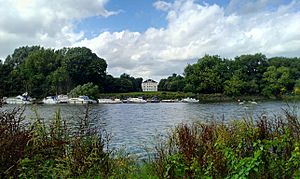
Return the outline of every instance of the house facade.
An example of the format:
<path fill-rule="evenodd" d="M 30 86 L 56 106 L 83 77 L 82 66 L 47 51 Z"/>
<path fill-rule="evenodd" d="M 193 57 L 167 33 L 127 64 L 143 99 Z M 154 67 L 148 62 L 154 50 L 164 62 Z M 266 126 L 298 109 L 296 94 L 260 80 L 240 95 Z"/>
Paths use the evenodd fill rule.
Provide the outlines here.
<path fill-rule="evenodd" d="M 151 79 L 147 79 L 149 80 L 144 80 L 146 81 L 142 82 L 142 90 L 145 91 L 158 91 L 158 82 L 155 81 Z"/>

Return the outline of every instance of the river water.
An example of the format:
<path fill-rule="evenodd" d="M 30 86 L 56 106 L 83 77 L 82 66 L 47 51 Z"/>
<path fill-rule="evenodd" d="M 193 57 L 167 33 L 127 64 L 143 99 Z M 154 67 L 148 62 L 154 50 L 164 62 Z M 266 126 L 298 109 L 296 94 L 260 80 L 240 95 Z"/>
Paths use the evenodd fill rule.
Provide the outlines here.
<path fill-rule="evenodd" d="M 157 135 L 162 135 L 166 134 L 168 130 L 180 123 L 190 123 L 196 121 L 208 122 L 212 120 L 223 121 L 228 121 L 236 119 L 249 118 L 253 117 L 255 119 L 262 115 L 270 116 L 270 117 L 282 115 L 284 110 L 282 109 L 297 110 L 300 105 L 300 102 L 294 102 L 287 104 L 286 102 L 278 101 L 268 101 L 266 102 L 260 102 L 256 105 L 251 104 L 245 105 L 240 105 L 237 103 L 213 103 L 203 104 L 199 103 L 195 104 L 179 103 L 158 103 L 136 104 L 104 104 L 92 105 L 90 108 L 90 113 L 96 126 L 101 126 L 106 128 L 112 136 L 111 147 L 120 148 L 125 148 L 126 151 L 133 153 L 142 158 L 146 156 L 146 152 L 145 148 L 153 145 L 154 140 Z M 38 105 L 34 107 L 27 106 L 24 114 L 28 119 L 35 116 L 33 109 L 37 109 L 39 116 L 47 120 L 54 117 L 54 112 L 60 109 L 63 118 L 67 120 L 73 120 L 78 116 L 83 116 L 86 107 L 79 105 Z M 4 105 L 2 110 L 5 109 L 9 110 L 17 106 L 9 105 Z"/>

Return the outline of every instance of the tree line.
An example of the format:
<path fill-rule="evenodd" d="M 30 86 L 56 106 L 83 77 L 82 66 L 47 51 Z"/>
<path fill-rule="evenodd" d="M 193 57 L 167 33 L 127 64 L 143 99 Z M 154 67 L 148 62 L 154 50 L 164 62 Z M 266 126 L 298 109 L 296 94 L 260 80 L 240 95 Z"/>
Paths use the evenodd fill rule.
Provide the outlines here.
<path fill-rule="evenodd" d="M 3 63 L 0 63 L 0 79 L 1 83 L 0 90 L 0 96 L 12 96 L 24 93 L 26 91 L 34 97 L 41 98 L 49 95 L 64 94 L 68 93 L 73 89 L 80 90 L 88 88 L 92 88 L 91 93 L 112 92 L 118 92 L 141 91 L 142 78 L 134 78 L 127 74 L 123 74 L 118 78 L 113 77 L 106 72 L 107 64 L 105 60 L 99 57 L 88 48 L 82 47 L 63 48 L 58 50 L 48 49 L 38 46 L 25 46 L 14 50 L 13 54 L 7 56 Z"/>
<path fill-rule="evenodd" d="M 106 72 L 107 64 L 105 60 L 99 57 L 89 49 L 85 47 L 80 47 L 64 48 L 56 50 L 37 46 L 26 46 L 15 49 L 13 53 L 7 56 L 3 63 L 0 63 L 0 96 L 12 96 L 24 93 L 26 91 L 34 97 L 41 98 L 48 95 L 65 94 L 67 93 L 76 95 L 85 91 L 94 96 L 100 93 L 116 93 L 135 92 L 142 91 L 141 86 L 143 78 L 135 78 L 125 73 L 118 77 L 114 77 Z M 159 91 L 190 92 L 198 94 L 201 93 L 207 94 L 220 93 L 228 96 L 255 95 L 273 96 L 278 97 L 286 93 L 300 93 L 300 58 L 276 57 L 268 58 L 260 53 L 252 55 L 244 55 L 238 56 L 233 59 L 222 58 L 216 55 L 206 55 L 198 60 L 195 64 L 189 64 L 185 67 L 183 75 L 173 74 L 165 79 L 161 79 L 158 85 Z"/>
<path fill-rule="evenodd" d="M 185 67 L 183 76 L 174 74 L 165 79 L 160 80 L 159 85 L 159 90 L 164 91 L 178 91 L 209 94 L 216 93 L 221 93 L 229 96 L 252 95 L 263 95 L 269 97 L 277 97 L 287 93 L 300 93 L 300 58 L 275 57 L 269 58 L 260 53 L 252 55 L 244 55 L 238 56 L 233 59 L 228 59 L 217 56 L 206 55 L 198 60 L 195 64 L 190 64 Z"/>

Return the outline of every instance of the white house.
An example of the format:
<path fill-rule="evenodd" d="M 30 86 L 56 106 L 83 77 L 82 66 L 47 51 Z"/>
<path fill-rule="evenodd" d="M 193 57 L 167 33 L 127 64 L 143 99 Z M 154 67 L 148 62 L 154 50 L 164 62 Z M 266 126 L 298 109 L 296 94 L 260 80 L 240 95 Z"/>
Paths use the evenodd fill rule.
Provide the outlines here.
<path fill-rule="evenodd" d="M 158 91 L 158 83 L 155 81 L 151 79 L 149 79 L 143 82 L 142 83 L 142 90 L 145 91 Z"/>

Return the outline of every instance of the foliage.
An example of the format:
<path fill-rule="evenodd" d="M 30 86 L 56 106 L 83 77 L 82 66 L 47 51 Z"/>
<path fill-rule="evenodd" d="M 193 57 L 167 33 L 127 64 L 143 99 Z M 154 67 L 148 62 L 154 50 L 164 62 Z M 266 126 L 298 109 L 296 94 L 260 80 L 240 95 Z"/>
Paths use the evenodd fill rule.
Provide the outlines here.
<path fill-rule="evenodd" d="M 141 78 L 135 78 L 129 75 L 129 74 L 124 73 L 118 78 L 114 78 L 110 75 L 107 75 L 106 77 L 104 89 L 105 92 L 121 93 L 132 92 L 138 92 L 142 91 L 141 86 L 143 79 Z"/>
<path fill-rule="evenodd" d="M 24 156 L 24 150 L 26 145 L 30 138 L 30 130 L 26 129 L 24 122 L 25 118 L 22 116 L 24 109 L 22 108 L 15 108 L 11 111 L 1 111 L 0 114 L 0 178 L 7 178 L 10 176 L 17 177 L 18 173 L 17 171 L 18 167 L 18 163 Z"/>
<path fill-rule="evenodd" d="M 23 93 L 26 91 L 33 97 L 42 98 L 48 95 L 65 94 L 77 86 L 92 83 L 98 86 L 99 92 L 110 93 L 117 93 L 138 92 L 142 91 L 141 86 L 143 78 L 135 78 L 125 73 L 120 75 L 120 77 L 114 77 L 106 73 L 107 64 L 105 60 L 99 57 L 88 48 L 82 47 L 63 48 L 58 50 L 48 49 L 38 46 L 26 46 L 15 49 L 13 53 L 6 58 L 3 64 L 0 62 L 0 80 L 2 85 L 0 87 L 0 96 L 15 96 Z M 201 58 L 194 64 L 188 64 L 184 70 L 184 76 L 173 74 L 165 79 L 161 79 L 158 86 L 159 91 L 183 92 L 199 94 L 223 94 L 228 96 L 261 95 L 268 97 L 274 97 L 281 98 L 283 94 L 289 94 L 293 92 L 298 95 L 299 87 L 295 85 L 300 77 L 300 58 L 275 57 L 269 58 L 260 53 L 251 55 L 241 55 L 231 59 L 222 58 L 216 55 L 206 55 Z"/>
<path fill-rule="evenodd" d="M 93 124 L 88 106 L 84 115 L 79 117 L 75 125 L 69 123 L 61 117 L 59 109 L 55 114 L 52 120 L 46 122 L 39 116 L 38 111 L 29 125 L 24 125 L 23 109 L 15 109 L 11 111 L 0 111 L 0 156 L 1 163 L 0 168 L 1 178 L 109 178 L 295 178 L 300 177 L 300 121 L 295 112 L 284 110 L 284 117 L 280 116 L 270 119 L 265 116 L 261 116 L 255 120 L 251 119 L 236 120 L 227 123 L 213 121 L 205 123 L 180 124 L 169 133 L 167 138 L 156 142 L 156 154 L 155 159 L 141 165 L 137 165 L 137 159 L 123 150 L 113 150 L 109 149 L 110 135 L 104 128 L 96 129 Z"/>
<path fill-rule="evenodd" d="M 0 87 L 0 96 L 12 96 L 21 94 L 27 91 L 32 96 L 38 98 L 42 98 L 49 95 L 65 94 L 78 85 L 83 85 L 87 83 L 92 83 L 98 86 L 100 92 L 136 92 L 141 91 L 142 78 L 136 78 L 124 73 L 119 78 L 115 78 L 108 74 L 106 72 L 107 65 L 105 60 L 99 57 L 89 49 L 84 47 L 63 48 L 58 50 L 51 49 L 47 49 L 37 46 L 27 47 L 21 47 L 16 49 L 13 54 L 8 56 L 5 61 L 4 64 L 0 63 L 0 79 L 2 83 Z"/>
<path fill-rule="evenodd" d="M 197 63 L 192 65 L 188 65 L 185 69 L 184 71 L 185 77 L 185 81 L 186 85 L 191 85 L 190 89 L 192 89 L 192 92 L 199 93 L 217 93 L 222 92 L 223 87 L 223 83 L 225 79 L 221 77 L 227 77 L 228 70 L 226 68 L 227 64 L 226 60 L 222 59 L 218 56 L 213 56 L 205 55 L 203 58 L 199 59 Z"/>
<path fill-rule="evenodd" d="M 267 119 L 265 115 L 256 120 L 246 119 L 232 122 L 225 124 L 223 122 L 199 123 L 194 123 L 190 125 L 185 124 L 181 124 L 170 133 L 167 139 L 157 144 L 156 148 L 157 156 L 154 163 L 156 175 L 161 176 L 161 178 L 295 178 L 300 177 L 300 163 L 299 159 L 300 155 L 299 149 L 300 135 L 300 122 L 294 113 L 284 110 L 285 118 L 278 117 L 274 119 Z"/>
<path fill-rule="evenodd" d="M 223 83 L 225 83 L 224 88 L 224 92 L 226 95 L 233 96 L 239 96 L 241 95 L 243 90 L 244 90 L 245 84 L 244 84 L 245 82 L 240 79 L 237 75 L 233 75 L 230 79 L 231 80 L 227 80 Z"/>
<path fill-rule="evenodd" d="M 264 79 L 265 85 L 265 86 L 262 92 L 263 94 L 267 96 L 271 96 L 273 95 L 277 96 L 286 92 L 291 85 L 290 84 L 292 83 L 291 78 L 290 72 L 288 68 L 286 67 L 281 67 L 277 68 L 274 66 L 270 66 L 264 74 L 263 81 Z"/>
<path fill-rule="evenodd" d="M 98 129 L 94 128 L 90 114 L 88 106 L 83 117 L 78 117 L 77 124 L 71 124 L 62 119 L 59 108 L 50 122 L 45 122 L 39 115 L 37 111 L 35 117 L 31 119 L 31 123 L 26 126 L 24 124 L 23 109 L 18 108 L 11 111 L 1 111 L 0 114 L 0 158 L 1 162 L 0 169 L 1 178 L 72 178 L 76 177 L 81 178 L 127 178 L 141 172 L 144 171 L 146 176 L 146 170 L 137 171 L 136 161 L 126 153 L 122 153 L 119 151 L 114 151 L 109 148 L 110 138 L 110 134 L 104 128 Z"/>
<path fill-rule="evenodd" d="M 73 82 L 74 86 L 81 85 L 82 85 L 89 82 L 96 84 L 102 87 L 102 85 L 106 75 L 106 71 L 107 65 L 104 59 L 99 58 L 98 56 L 89 49 L 84 47 L 80 48 L 81 47 L 74 47 L 76 48 L 71 48 L 67 50 L 65 55 L 62 61 L 62 67 L 67 70 L 70 77 Z"/>
<path fill-rule="evenodd" d="M 70 91 L 69 95 L 73 97 L 83 96 L 87 96 L 93 99 L 97 99 L 97 94 L 99 93 L 99 89 L 97 85 L 93 85 L 93 83 L 88 83 L 83 85 L 81 85 L 83 86 L 79 85 Z"/>
<path fill-rule="evenodd" d="M 174 73 L 166 79 L 161 79 L 158 85 L 158 91 L 172 91 L 174 92 L 179 91 L 183 91 L 185 84 L 184 77 L 181 76 Z"/>

